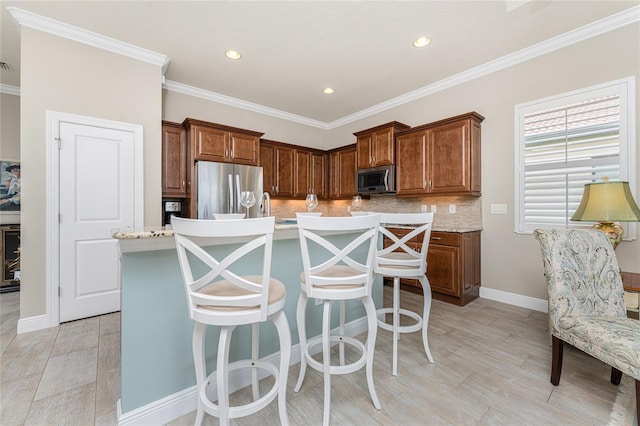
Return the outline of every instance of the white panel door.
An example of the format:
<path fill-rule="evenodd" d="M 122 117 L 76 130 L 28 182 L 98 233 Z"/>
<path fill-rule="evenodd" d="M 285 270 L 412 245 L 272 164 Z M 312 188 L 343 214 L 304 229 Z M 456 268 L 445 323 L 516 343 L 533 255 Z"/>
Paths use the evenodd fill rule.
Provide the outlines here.
<path fill-rule="evenodd" d="M 59 191 L 60 220 L 59 233 L 60 296 L 59 316 L 61 322 L 112 312 L 120 310 L 120 265 L 117 240 L 111 238 L 112 228 L 134 227 L 134 134 L 127 131 L 70 123 L 60 122 Z"/>

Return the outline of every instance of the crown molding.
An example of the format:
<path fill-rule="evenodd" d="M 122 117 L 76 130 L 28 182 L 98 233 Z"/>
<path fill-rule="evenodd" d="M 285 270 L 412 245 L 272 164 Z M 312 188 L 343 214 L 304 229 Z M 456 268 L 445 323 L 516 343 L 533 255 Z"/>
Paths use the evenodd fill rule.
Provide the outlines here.
<path fill-rule="evenodd" d="M 170 61 L 167 56 L 124 42 L 46 17 L 14 7 L 7 7 L 13 18 L 22 26 L 34 29 L 95 47 L 145 62 L 154 65 L 162 66 L 163 75 Z"/>
<path fill-rule="evenodd" d="M 623 11 L 489 62 L 431 84 L 330 122 L 324 122 L 218 93 L 169 80 L 163 82 L 164 89 L 196 97 L 210 101 L 325 130 L 331 130 L 430 95 L 518 64 L 633 23 L 640 21 L 640 6 L 636 6 Z M 169 63 L 169 57 L 72 26 L 13 7 L 7 7 L 15 20 L 21 25 L 43 31 L 154 64 L 162 66 L 164 74 Z M 2 93 L 7 93 L 4 88 L 9 87 L 13 94 L 19 95 L 20 89 L 12 86 L 1 85 Z"/>
<path fill-rule="evenodd" d="M 17 96 L 20 96 L 20 87 L 0 83 L 0 93 L 5 94 Z"/>
<path fill-rule="evenodd" d="M 169 80 L 165 80 L 162 87 L 168 90 L 196 97 L 210 101 L 266 115 L 325 130 L 328 130 L 327 123 L 317 120 L 261 105 L 200 88 Z"/>

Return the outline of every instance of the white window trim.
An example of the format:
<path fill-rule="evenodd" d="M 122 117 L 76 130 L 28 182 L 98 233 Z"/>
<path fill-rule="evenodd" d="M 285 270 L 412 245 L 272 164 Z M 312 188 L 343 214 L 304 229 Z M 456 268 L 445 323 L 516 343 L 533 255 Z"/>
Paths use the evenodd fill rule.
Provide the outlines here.
<path fill-rule="evenodd" d="M 620 172 L 621 180 L 628 181 L 632 193 L 636 201 L 638 200 L 636 185 L 636 99 L 635 76 L 628 77 L 536 100 L 515 105 L 514 110 L 514 139 L 515 143 L 514 156 L 514 171 L 515 175 L 514 196 L 514 232 L 520 234 L 532 234 L 533 229 L 527 229 L 524 222 L 524 196 L 523 192 L 524 160 L 522 139 L 524 139 L 523 118 L 527 112 L 571 103 L 570 97 L 577 96 L 584 97 L 587 92 L 595 92 L 605 90 L 615 86 L 619 86 L 621 115 L 620 126 L 620 153 L 621 163 Z M 637 224 L 633 222 L 626 222 L 621 224 L 625 228 L 624 240 L 635 240 L 637 233 Z M 590 227 L 592 223 L 573 222 L 572 227 Z M 545 103 L 544 107 L 539 106 Z"/>

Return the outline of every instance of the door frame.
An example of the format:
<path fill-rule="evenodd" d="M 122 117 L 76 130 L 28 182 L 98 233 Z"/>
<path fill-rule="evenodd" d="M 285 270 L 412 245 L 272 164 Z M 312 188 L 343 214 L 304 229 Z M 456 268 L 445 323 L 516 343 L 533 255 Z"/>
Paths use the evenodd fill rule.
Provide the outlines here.
<path fill-rule="evenodd" d="M 49 328 L 60 324 L 59 299 L 58 293 L 60 268 L 59 237 L 59 193 L 60 189 L 59 184 L 60 167 L 58 146 L 60 123 L 66 123 L 96 127 L 101 127 L 133 133 L 134 145 L 134 227 L 139 229 L 143 227 L 144 212 L 143 185 L 144 181 L 143 168 L 143 126 L 138 124 L 115 121 L 92 117 L 47 110 L 46 115 L 46 230 L 46 276 L 46 315 Z"/>

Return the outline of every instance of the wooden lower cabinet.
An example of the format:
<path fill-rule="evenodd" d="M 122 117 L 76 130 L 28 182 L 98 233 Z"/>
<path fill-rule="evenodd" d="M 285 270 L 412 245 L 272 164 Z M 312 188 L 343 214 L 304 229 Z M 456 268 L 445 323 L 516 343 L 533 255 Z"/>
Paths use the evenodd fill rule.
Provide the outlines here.
<path fill-rule="evenodd" d="M 427 274 L 432 290 L 432 297 L 435 299 L 462 306 L 479 297 L 479 291 L 481 283 L 480 264 L 480 231 L 462 232 L 463 233 L 432 231 L 427 258 Z M 421 285 L 417 280 L 403 279 L 401 283 L 402 287 L 410 291 L 422 293 Z M 398 235 L 406 234 L 410 230 L 397 228 L 394 232 Z M 393 284 L 392 278 L 385 277 L 385 284 Z M 413 243 L 413 248 L 418 249 L 418 243 Z M 384 244 L 388 244 L 389 240 L 385 239 Z"/>

